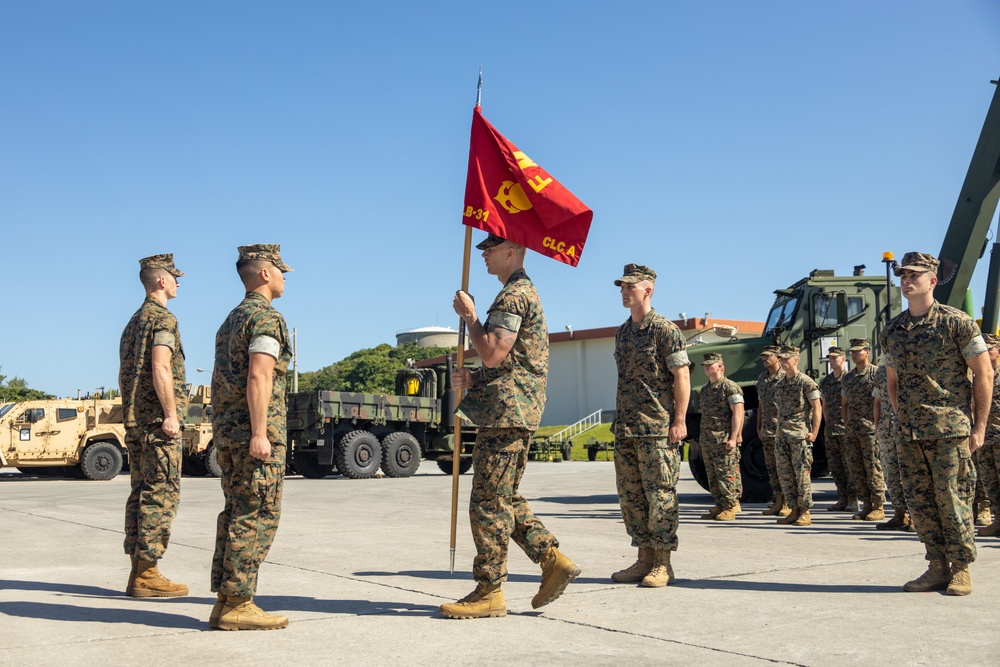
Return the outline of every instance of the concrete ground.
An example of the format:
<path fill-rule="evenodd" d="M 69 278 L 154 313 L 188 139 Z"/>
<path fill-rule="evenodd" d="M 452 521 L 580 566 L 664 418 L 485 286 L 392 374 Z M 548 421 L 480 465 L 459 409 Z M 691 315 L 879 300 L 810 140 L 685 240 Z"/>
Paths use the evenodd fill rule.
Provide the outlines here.
<path fill-rule="evenodd" d="M 851 521 L 849 514 L 821 511 L 834 499 L 830 479 L 818 482 L 813 527 L 781 528 L 751 505 L 732 524 L 698 520 L 711 502 L 684 467 L 682 475 L 680 549 L 673 558 L 679 582 L 663 590 L 610 582 L 609 574 L 634 560 L 618 509 L 612 462 L 530 463 L 521 490 L 584 572 L 559 600 L 536 612 L 529 605 L 539 583 L 539 570 L 515 546 L 511 553 L 506 618 L 459 621 L 438 618 L 437 605 L 460 598 L 473 588 L 470 572 L 474 551 L 465 512 L 471 477 L 462 476 L 456 573 L 449 575 L 450 481 L 430 463 L 409 480 L 286 479 L 282 524 L 261 575 L 257 601 L 263 609 L 290 617 L 288 629 L 269 632 L 214 632 L 205 624 L 214 598 L 207 587 L 216 519 L 223 498 L 216 478 L 185 478 L 171 545 L 160 569 L 193 590 L 188 598 L 137 600 L 122 595 L 130 564 L 122 552 L 122 509 L 129 485 L 125 475 L 110 482 L 33 478 L 14 473 L 0 473 L 0 665 L 235 664 L 491 664 L 842 665 L 859 664 L 996 665 L 1000 657 L 996 602 L 1000 586 L 1000 539 L 983 539 L 972 572 L 975 592 L 970 597 L 902 593 L 901 584 L 924 571 L 923 551 L 913 534 L 876 531 L 871 523 Z"/>

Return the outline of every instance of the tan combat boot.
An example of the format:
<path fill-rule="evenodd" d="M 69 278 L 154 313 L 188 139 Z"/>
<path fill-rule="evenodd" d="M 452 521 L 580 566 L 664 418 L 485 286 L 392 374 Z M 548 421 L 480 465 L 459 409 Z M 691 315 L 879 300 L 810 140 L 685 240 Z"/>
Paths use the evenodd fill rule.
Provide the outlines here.
<path fill-rule="evenodd" d="M 542 574 L 539 591 L 532 599 L 532 608 L 536 609 L 551 603 L 561 596 L 566 588 L 580 573 L 581 569 L 567 557 L 560 553 L 556 547 L 551 547 L 541 558 L 540 563 Z"/>
<path fill-rule="evenodd" d="M 832 505 L 827 507 L 825 511 L 843 511 L 847 510 L 849 502 L 848 498 L 848 494 L 842 492 L 838 492 L 838 498 L 837 502 Z"/>
<path fill-rule="evenodd" d="M 988 526 L 980 528 L 977 532 L 977 536 L 982 537 L 991 537 L 1000 535 L 1000 516 L 992 523 Z"/>
<path fill-rule="evenodd" d="M 805 509 L 807 510 L 802 511 L 793 523 L 793 525 L 800 526 L 808 526 L 812 524 L 811 520 L 810 509 Z"/>
<path fill-rule="evenodd" d="M 654 566 L 647 576 L 642 579 L 641 585 L 644 587 L 664 587 L 675 580 L 674 574 L 670 563 L 671 551 L 664 549 L 656 549 Z"/>
<path fill-rule="evenodd" d="M 131 563 L 131 569 L 128 577 L 126 589 L 126 596 L 132 596 L 134 591 L 134 583 L 137 572 L 137 560 L 134 555 L 130 557 Z"/>
<path fill-rule="evenodd" d="M 794 523 L 799 517 L 801 513 L 797 508 L 793 510 L 789 510 L 789 513 L 781 519 L 778 519 L 776 523 L 783 525 L 790 525 Z"/>
<path fill-rule="evenodd" d="M 784 504 L 784 498 L 782 493 L 779 492 L 775 494 L 775 499 L 771 506 L 761 512 L 762 515 L 769 516 L 777 516 Z"/>
<path fill-rule="evenodd" d="M 894 510 L 894 516 L 886 522 L 876 525 L 876 530 L 905 530 L 909 522 L 905 510 Z"/>
<path fill-rule="evenodd" d="M 654 565 L 654 548 L 639 547 L 638 552 L 638 557 L 637 561 L 627 568 L 613 573 L 611 576 L 612 581 L 623 583 L 632 583 L 641 581 L 652 569 Z"/>
<path fill-rule="evenodd" d="M 454 603 L 440 604 L 439 611 L 443 617 L 455 619 L 466 619 L 496 617 L 505 617 L 507 612 L 501 586 L 480 582 L 472 593 Z"/>
<path fill-rule="evenodd" d="M 700 519 L 705 520 L 714 520 L 717 515 L 723 511 L 720 505 L 714 505 L 709 511 L 709 512 L 700 516 Z"/>
<path fill-rule="evenodd" d="M 884 506 L 885 502 L 884 496 L 880 495 L 872 498 L 871 501 L 871 511 L 866 514 L 863 518 L 864 521 L 883 521 L 885 518 Z"/>
<path fill-rule="evenodd" d="M 864 503 L 861 509 L 856 513 L 852 516 L 852 520 L 863 520 L 873 509 L 872 503 L 870 498 L 865 498 Z"/>
<path fill-rule="evenodd" d="M 903 586 L 903 590 L 907 592 L 925 592 L 946 589 L 951 581 L 951 573 L 949 570 L 947 560 L 943 559 L 929 561 L 927 571 L 917 579 L 908 582 Z"/>
<path fill-rule="evenodd" d="M 953 563 L 951 570 L 951 580 L 947 587 L 946 591 L 946 595 L 963 596 L 971 594 L 972 590 L 972 585 L 971 576 L 968 568 L 968 564 Z"/>
<path fill-rule="evenodd" d="M 270 630 L 288 627 L 288 618 L 281 616 L 269 614 L 258 607 L 253 601 L 253 597 L 228 596 L 222 610 L 216 626 L 218 629 L 230 631 L 247 630 Z"/>
<path fill-rule="evenodd" d="M 985 500 L 974 504 L 975 525 L 980 526 L 989 526 L 992 522 L 991 504 L 989 500 Z"/>
<path fill-rule="evenodd" d="M 218 624 L 227 600 L 227 596 L 219 591 L 217 594 L 217 601 L 213 607 L 210 614 L 209 623 L 210 627 L 214 628 L 218 628 Z"/>
<path fill-rule="evenodd" d="M 733 521 L 740 510 L 739 504 L 723 510 L 717 514 L 714 518 L 715 521 Z"/>
<path fill-rule="evenodd" d="M 154 597 L 174 597 L 185 596 L 189 593 L 187 585 L 175 584 L 160 573 L 157 567 L 156 561 L 137 560 L 136 574 L 133 581 L 131 596 L 139 598 Z"/>

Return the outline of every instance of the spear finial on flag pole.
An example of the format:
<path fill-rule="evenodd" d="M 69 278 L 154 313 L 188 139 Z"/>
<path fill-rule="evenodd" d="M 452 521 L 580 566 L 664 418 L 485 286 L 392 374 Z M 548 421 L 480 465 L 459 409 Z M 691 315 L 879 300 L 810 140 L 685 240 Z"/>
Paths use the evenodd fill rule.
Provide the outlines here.
<path fill-rule="evenodd" d="M 482 68 L 481 66 L 479 72 L 479 77 L 477 90 L 476 107 L 481 107 L 482 85 L 483 81 Z"/>

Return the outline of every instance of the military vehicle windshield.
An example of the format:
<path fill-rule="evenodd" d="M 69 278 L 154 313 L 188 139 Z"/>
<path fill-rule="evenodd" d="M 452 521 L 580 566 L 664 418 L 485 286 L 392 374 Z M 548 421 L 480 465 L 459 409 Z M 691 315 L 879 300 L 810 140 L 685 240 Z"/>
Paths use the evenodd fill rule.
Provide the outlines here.
<path fill-rule="evenodd" d="M 8 403 L 6 404 L 0 405 L 0 417 L 2 417 L 8 413 L 16 404 L 14 403 Z"/>
<path fill-rule="evenodd" d="M 765 329 L 765 335 L 771 334 L 775 329 L 784 330 L 788 328 L 792 322 L 798 302 L 797 296 L 779 296 L 772 308 L 768 316 Z"/>

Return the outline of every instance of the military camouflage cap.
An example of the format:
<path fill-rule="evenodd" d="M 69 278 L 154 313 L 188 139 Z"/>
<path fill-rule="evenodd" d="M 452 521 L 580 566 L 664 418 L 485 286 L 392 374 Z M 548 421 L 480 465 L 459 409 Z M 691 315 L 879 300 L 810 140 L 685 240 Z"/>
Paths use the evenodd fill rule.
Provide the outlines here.
<path fill-rule="evenodd" d="M 994 334 L 984 333 L 983 336 L 984 341 L 989 349 L 1000 347 L 1000 336 Z"/>
<path fill-rule="evenodd" d="M 778 356 L 782 350 L 781 346 L 774 345 L 770 345 L 764 347 L 760 355 L 762 357 L 769 355 L 773 355 Z"/>
<path fill-rule="evenodd" d="M 870 341 L 866 338 L 857 338 L 849 340 L 851 345 L 850 350 L 852 352 L 866 350 L 870 350 L 871 348 Z"/>
<path fill-rule="evenodd" d="M 845 352 L 843 348 L 838 346 L 830 346 L 828 349 L 828 358 L 832 357 L 841 356 L 845 356 Z"/>
<path fill-rule="evenodd" d="M 723 362 L 723 357 L 721 353 L 710 353 L 706 354 L 702 363 L 703 365 L 707 365 L 719 362 Z"/>
<path fill-rule="evenodd" d="M 646 266 L 634 264 L 627 264 L 624 268 L 624 273 L 623 277 L 614 281 L 615 286 L 620 286 L 624 283 L 636 283 L 647 280 L 655 283 L 656 277 L 656 272 Z"/>
<path fill-rule="evenodd" d="M 781 351 L 778 356 L 784 359 L 793 357 L 800 356 L 800 352 L 799 348 L 786 346 L 781 348 Z"/>
<path fill-rule="evenodd" d="M 917 252 L 906 252 L 903 257 L 900 265 L 894 268 L 894 273 L 898 278 L 904 270 L 922 272 L 929 272 L 936 275 L 939 268 L 939 260 L 929 254 Z"/>
<path fill-rule="evenodd" d="M 490 232 L 487 238 L 476 245 L 476 249 L 483 250 L 495 247 L 505 242 L 507 240 Z"/>
<path fill-rule="evenodd" d="M 239 254 L 238 263 L 246 261 L 267 261 L 272 263 L 277 268 L 284 273 L 293 271 L 294 270 L 283 262 L 280 255 L 280 244 L 252 244 L 254 245 L 241 246 L 238 248 Z"/>
<path fill-rule="evenodd" d="M 172 253 L 166 253 L 147 257 L 139 260 L 140 270 L 153 269 L 163 269 L 167 271 L 172 275 L 176 277 L 180 277 L 186 275 L 175 267 Z"/>

